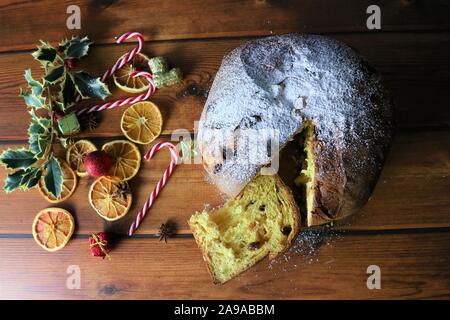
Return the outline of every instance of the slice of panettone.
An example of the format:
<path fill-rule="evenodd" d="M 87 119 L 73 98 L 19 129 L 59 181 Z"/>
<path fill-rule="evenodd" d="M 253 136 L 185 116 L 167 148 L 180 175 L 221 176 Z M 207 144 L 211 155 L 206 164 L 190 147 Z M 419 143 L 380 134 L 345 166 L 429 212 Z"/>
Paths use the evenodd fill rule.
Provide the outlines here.
<path fill-rule="evenodd" d="M 224 283 L 246 270 L 268 255 L 271 259 L 288 248 L 298 233 L 300 221 L 298 208 L 290 191 L 277 175 L 270 176 L 264 175 L 258 175 L 243 189 L 237 197 L 226 202 L 225 205 L 214 211 L 208 212 L 195 213 L 188 221 L 197 243 L 201 249 L 209 270 L 215 283 Z"/>

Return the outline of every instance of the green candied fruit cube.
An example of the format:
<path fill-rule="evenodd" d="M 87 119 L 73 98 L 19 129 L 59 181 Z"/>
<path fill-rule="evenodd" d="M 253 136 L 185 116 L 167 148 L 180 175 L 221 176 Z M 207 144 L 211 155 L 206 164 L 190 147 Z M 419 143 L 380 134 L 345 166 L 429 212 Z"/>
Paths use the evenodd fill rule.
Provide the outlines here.
<path fill-rule="evenodd" d="M 154 82 L 156 87 L 159 88 L 173 85 L 182 81 L 182 74 L 180 69 L 178 68 L 173 68 L 168 72 L 161 74 L 155 74 L 154 77 Z"/>
<path fill-rule="evenodd" d="M 169 70 L 167 61 L 164 57 L 158 56 L 150 59 L 149 60 L 148 64 L 153 74 L 165 73 Z"/>
<path fill-rule="evenodd" d="M 75 113 L 72 112 L 62 117 L 58 120 L 58 125 L 59 129 L 64 136 L 69 135 L 71 135 L 80 132 L 80 125 L 77 117 Z"/>

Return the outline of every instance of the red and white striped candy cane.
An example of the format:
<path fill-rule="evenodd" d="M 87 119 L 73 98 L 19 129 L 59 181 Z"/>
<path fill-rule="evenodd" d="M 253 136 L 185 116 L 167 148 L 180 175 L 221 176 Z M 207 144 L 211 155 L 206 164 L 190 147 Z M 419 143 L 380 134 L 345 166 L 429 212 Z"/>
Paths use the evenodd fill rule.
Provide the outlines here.
<path fill-rule="evenodd" d="M 100 111 L 107 110 L 122 106 L 124 105 L 133 104 L 140 101 L 147 100 L 155 91 L 155 85 L 153 80 L 153 76 L 150 73 L 141 71 L 136 71 L 129 76 L 135 77 L 144 76 L 149 82 L 149 87 L 146 93 L 141 94 L 137 96 L 125 98 L 126 99 L 120 99 L 113 102 L 109 102 L 81 109 L 76 112 L 77 115 L 80 115 L 84 113 L 88 113 Z"/>
<path fill-rule="evenodd" d="M 139 226 L 145 216 L 147 211 L 153 204 L 156 198 L 160 192 L 167 182 L 168 179 L 172 173 L 176 165 L 179 164 L 180 160 L 178 153 L 175 146 L 171 143 L 162 141 L 155 144 L 147 153 L 144 157 L 147 161 L 151 159 L 154 155 L 157 152 L 163 148 L 167 147 L 171 153 L 171 160 L 168 167 L 164 172 L 163 175 L 156 185 L 143 207 L 138 214 L 135 220 L 131 225 L 129 229 L 128 235 L 131 237 Z"/>
<path fill-rule="evenodd" d="M 143 47 L 144 39 L 141 33 L 135 32 L 128 32 L 121 35 L 120 37 L 116 38 L 116 43 L 118 44 L 122 43 L 127 40 L 132 38 L 136 38 L 138 42 L 137 46 L 126 54 L 121 57 L 111 68 L 104 73 L 101 79 L 103 82 L 107 78 L 111 76 L 119 69 L 123 67 L 123 65 L 131 61 L 136 54 L 140 53 Z"/>
<path fill-rule="evenodd" d="M 144 42 L 144 38 L 141 33 L 137 32 L 126 32 L 120 36 L 115 38 L 118 45 L 129 39 L 136 38 L 138 42 L 137 46 L 135 48 L 124 55 L 109 69 L 105 71 L 101 78 L 102 83 L 107 78 L 111 76 L 124 65 L 133 59 L 135 55 L 141 52 Z M 79 102 L 81 99 L 81 95 L 77 95 L 76 102 Z"/>

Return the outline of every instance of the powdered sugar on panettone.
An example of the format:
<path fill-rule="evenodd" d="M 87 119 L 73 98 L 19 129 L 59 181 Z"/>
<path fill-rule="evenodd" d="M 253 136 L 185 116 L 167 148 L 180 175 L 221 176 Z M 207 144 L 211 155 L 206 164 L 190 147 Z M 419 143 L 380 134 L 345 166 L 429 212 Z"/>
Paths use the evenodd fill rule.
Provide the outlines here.
<path fill-rule="evenodd" d="M 335 183 L 358 185 L 367 183 L 366 178 L 356 181 L 359 174 L 367 174 L 372 181 L 379 170 L 379 162 L 390 136 L 391 121 L 391 108 L 378 77 L 362 59 L 349 47 L 335 40 L 322 36 L 290 34 L 259 39 L 237 48 L 225 57 L 214 81 L 199 123 L 199 147 L 208 173 L 221 190 L 231 196 L 235 195 L 260 171 L 261 167 L 269 164 L 273 155 L 266 150 L 271 143 L 271 133 L 276 133 L 280 148 L 303 126 L 305 121 L 314 121 L 318 145 L 316 151 L 328 160 L 318 166 L 316 174 L 324 179 L 329 175 L 337 176 Z M 357 201 L 367 196 L 361 192 L 355 196 Z M 257 136 L 257 143 L 248 137 Z"/>

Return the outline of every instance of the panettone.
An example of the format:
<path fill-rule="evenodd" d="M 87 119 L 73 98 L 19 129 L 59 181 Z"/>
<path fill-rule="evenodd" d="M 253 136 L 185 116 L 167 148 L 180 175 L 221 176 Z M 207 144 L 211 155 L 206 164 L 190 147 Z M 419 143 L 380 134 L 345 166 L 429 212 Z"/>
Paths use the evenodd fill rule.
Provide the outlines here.
<path fill-rule="evenodd" d="M 264 38 L 249 42 L 235 49 L 225 57 L 213 83 L 199 123 L 198 143 L 205 168 L 210 178 L 221 191 L 232 198 L 239 194 L 244 187 L 259 175 L 272 174 L 278 175 L 292 192 L 301 213 L 301 225 L 309 226 L 321 224 L 348 216 L 360 209 L 369 197 L 380 173 L 393 131 L 392 106 L 378 75 L 357 53 L 345 44 L 324 36 L 289 34 Z"/>

